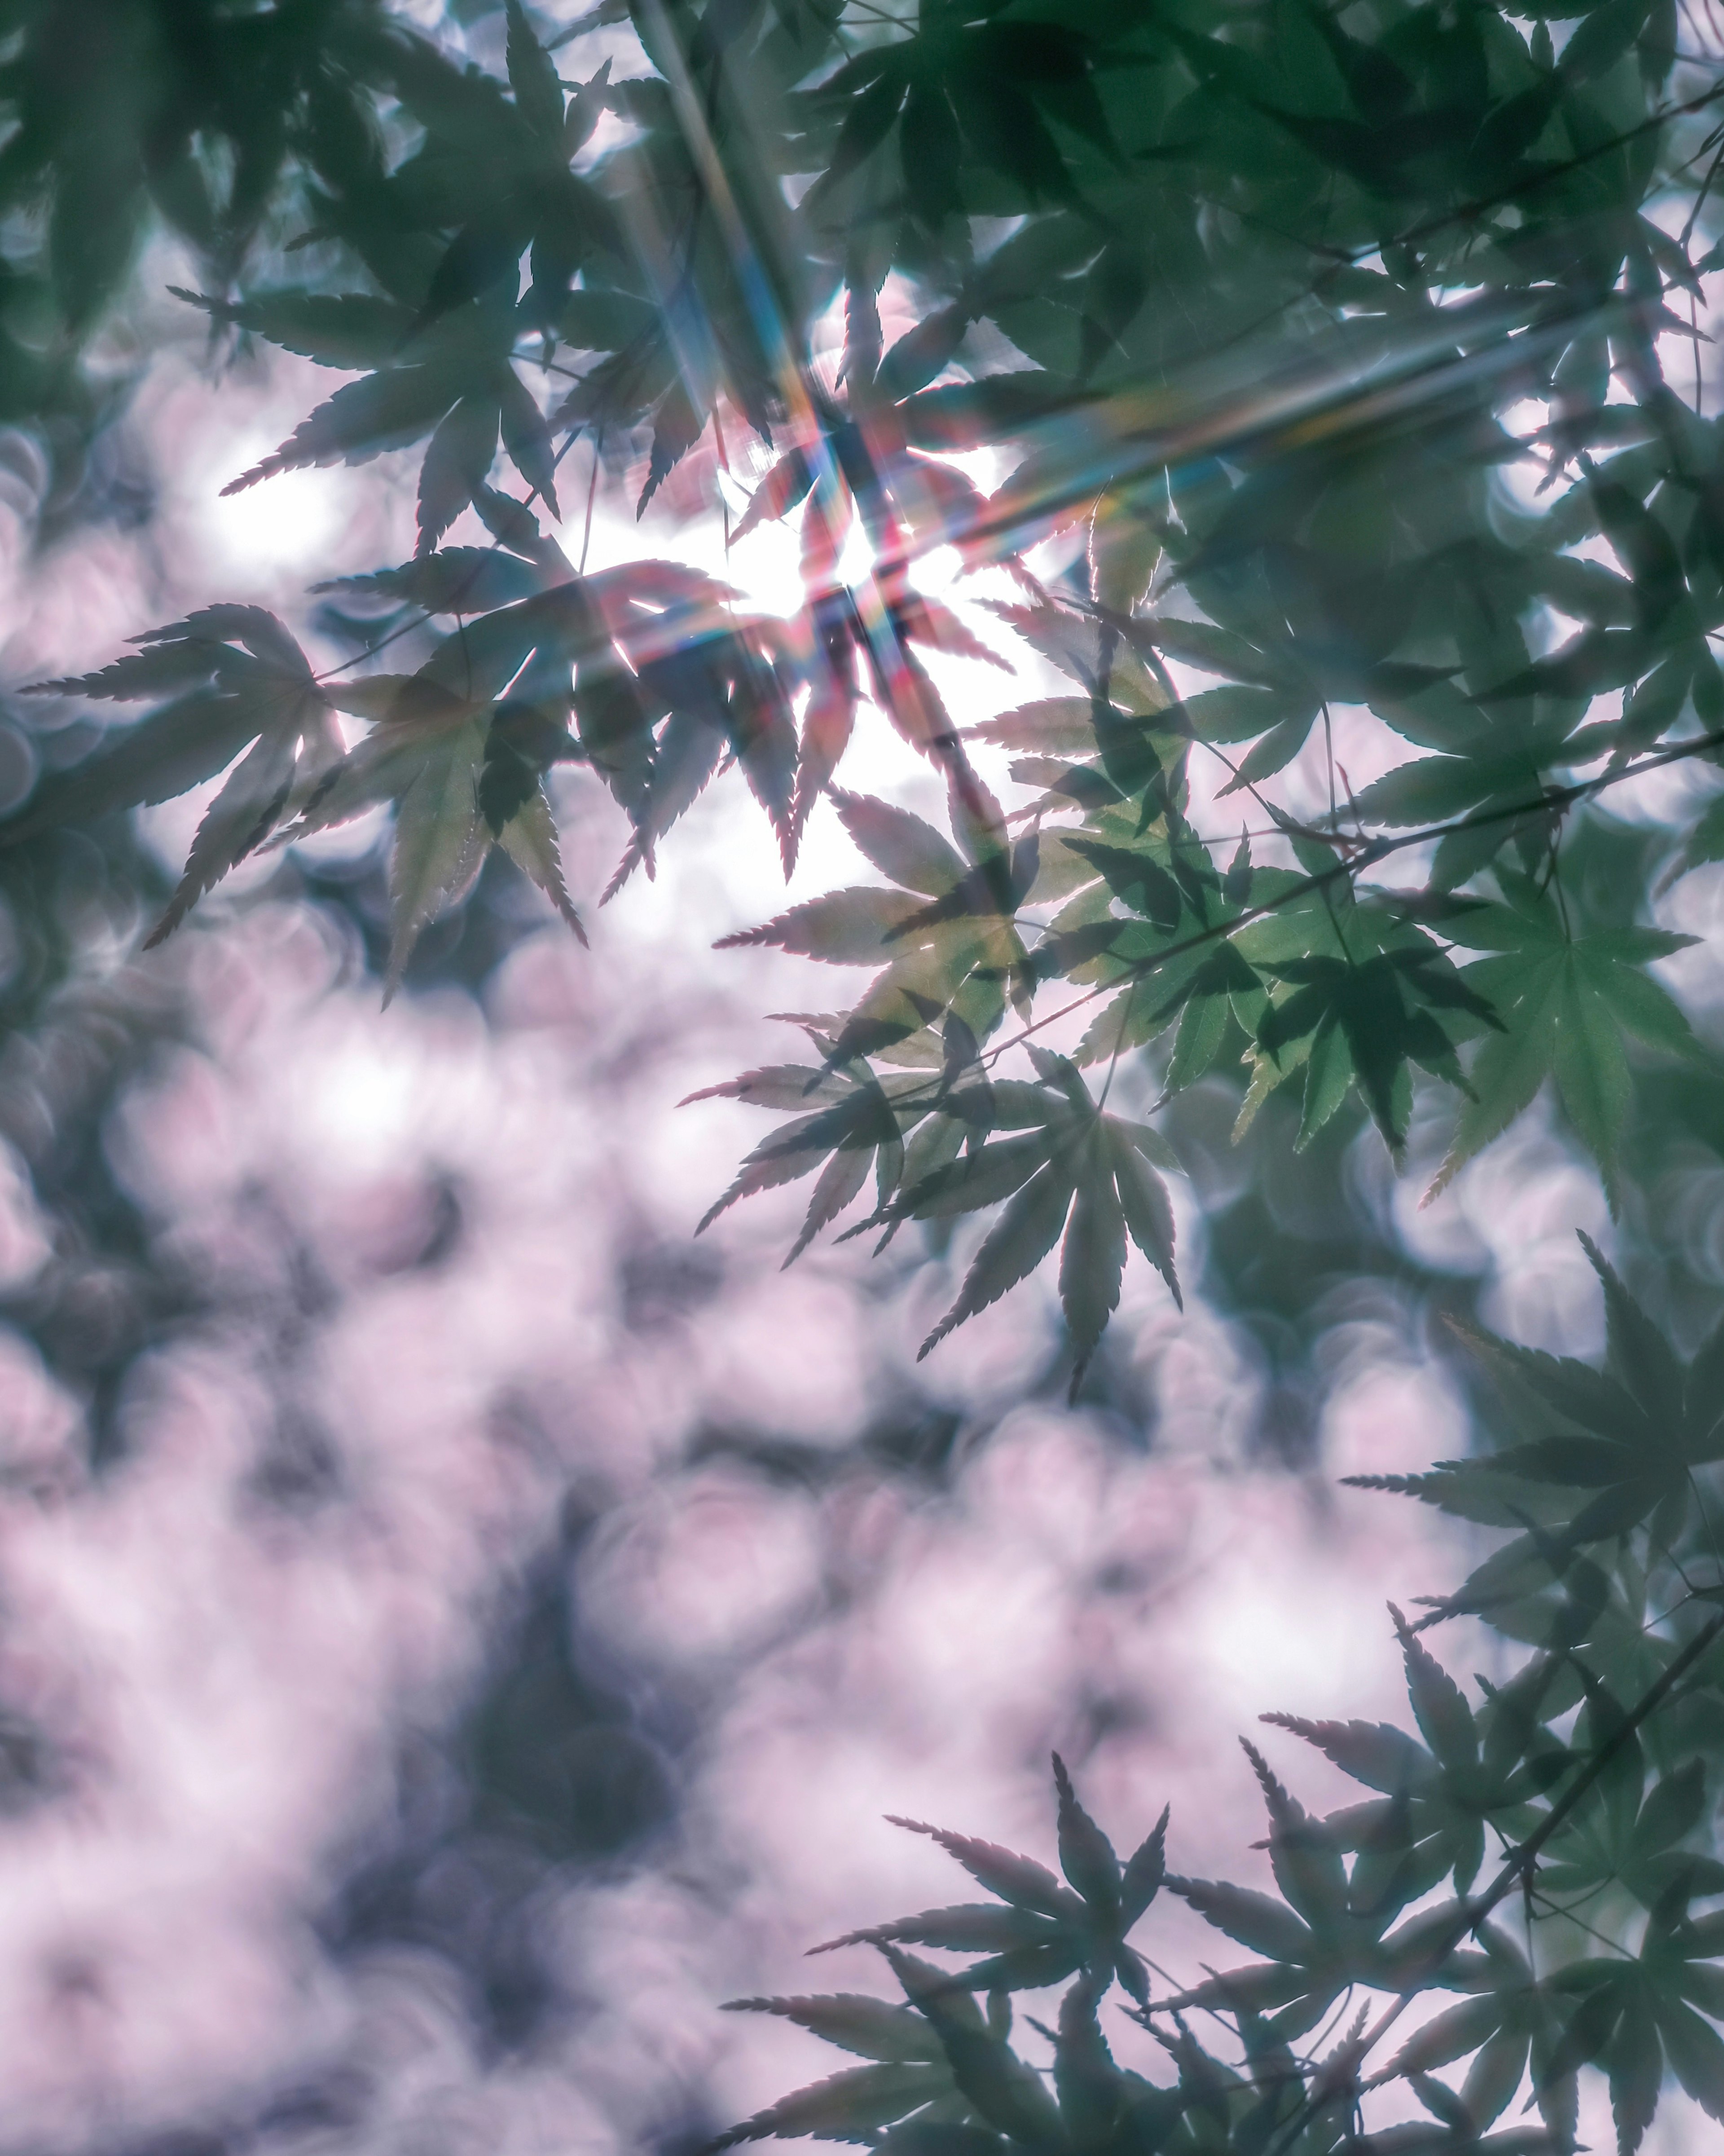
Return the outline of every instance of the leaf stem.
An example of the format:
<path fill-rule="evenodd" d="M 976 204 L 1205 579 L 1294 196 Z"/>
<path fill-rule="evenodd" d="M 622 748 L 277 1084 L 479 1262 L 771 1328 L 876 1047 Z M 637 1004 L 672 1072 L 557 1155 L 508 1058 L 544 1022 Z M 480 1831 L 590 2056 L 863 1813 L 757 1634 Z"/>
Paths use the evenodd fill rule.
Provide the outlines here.
<path fill-rule="evenodd" d="M 1531 1877 L 1537 1856 L 1573 1814 L 1623 1748 L 1670 1695 L 1681 1679 L 1724 1633 L 1724 1613 L 1719 1614 L 1680 1650 L 1627 1716 L 1595 1751 L 1577 1779 L 1554 1804 L 1532 1834 L 1511 1853 L 1485 1892 L 1464 1902 L 1460 1911 L 1441 1938 L 1424 1957 L 1424 1976 L 1432 1975 L 1468 1936 L 1474 1934 L 1520 1881 Z M 1367 2056 L 1424 1988 L 1422 1979 L 1402 1989 L 1360 2038 L 1359 2061 Z M 1265 2156 L 1285 2156 L 1299 2133 L 1323 2105 L 1307 2097 L 1265 2152 Z"/>

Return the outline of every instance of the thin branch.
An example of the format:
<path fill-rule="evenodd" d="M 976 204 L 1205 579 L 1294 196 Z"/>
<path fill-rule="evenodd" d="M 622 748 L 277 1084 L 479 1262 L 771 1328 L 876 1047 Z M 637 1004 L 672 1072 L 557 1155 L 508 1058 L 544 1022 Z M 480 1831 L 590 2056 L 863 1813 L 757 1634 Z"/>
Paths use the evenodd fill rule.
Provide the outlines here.
<path fill-rule="evenodd" d="M 1475 1934 L 1496 1907 L 1533 1870 L 1538 1856 L 1618 1756 L 1686 1675 L 1724 1633 L 1724 1614 L 1719 1614 L 1680 1650 L 1632 1710 L 1593 1754 L 1578 1776 L 1552 1806 L 1528 1839 L 1516 1847 L 1484 1892 L 1463 1902 L 1460 1912 L 1424 1958 L 1420 1979 L 1403 1989 L 1361 2037 L 1358 2062 L 1367 2057 L 1424 1989 L 1424 1984 L 1468 1936 Z M 1265 2152 L 1265 2156 L 1285 2156 L 1302 2129 L 1324 2105 L 1307 2097 Z"/>
<path fill-rule="evenodd" d="M 1724 729 L 1686 740 L 1589 780 L 1544 790 L 1537 799 L 1480 811 L 1393 837 L 1379 836 L 1328 870 L 1311 873 L 1276 899 L 1245 908 L 1230 920 L 1213 924 L 1126 967 L 1119 975 L 1095 987 L 986 1051 L 981 1060 L 990 1064 L 1013 1047 L 1123 985 L 1136 975 L 1147 974 L 1170 961 L 1213 944 L 1257 920 L 1270 916 L 1303 897 L 1322 891 L 1342 877 L 1352 877 L 1395 854 L 1460 832 L 1489 828 L 1546 810 L 1566 808 L 1597 795 L 1623 781 L 1724 746 Z"/>

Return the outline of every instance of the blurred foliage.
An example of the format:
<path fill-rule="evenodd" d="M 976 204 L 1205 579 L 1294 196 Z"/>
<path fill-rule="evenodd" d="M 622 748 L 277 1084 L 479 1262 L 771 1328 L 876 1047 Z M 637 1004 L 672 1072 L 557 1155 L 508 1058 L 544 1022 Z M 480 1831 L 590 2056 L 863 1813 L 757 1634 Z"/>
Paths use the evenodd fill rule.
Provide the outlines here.
<path fill-rule="evenodd" d="M 227 5 L 227 0 L 7 0 L 0 23 L 0 424 L 21 430 L 49 459 L 42 484 L 49 530 L 90 505 L 90 459 L 123 404 L 138 353 L 123 333 L 130 275 L 151 232 L 164 229 L 191 251 L 219 286 L 239 275 L 259 237 L 281 213 L 285 172 L 316 113 L 343 97 L 332 41 L 339 21 L 376 23 L 383 11 L 367 0 L 304 0 L 279 7 Z"/>
<path fill-rule="evenodd" d="M 310 621 L 355 652 L 322 672 L 259 608 L 203 603 L 83 675 L 35 686 L 53 721 L 8 724 L 40 773 L 0 836 L 13 951 L 0 1018 L 33 1072 L 10 1127 L 64 1230 L 54 1264 L 6 1312 L 94 1388 L 99 1453 L 126 1371 L 203 1292 L 151 1249 L 99 1136 L 118 1075 L 179 1021 L 162 1000 L 107 985 L 146 909 L 169 932 L 233 865 L 387 804 L 387 875 L 296 870 L 312 897 L 341 904 L 384 978 L 482 978 L 514 933 L 505 855 L 583 935 L 565 884 L 548 782 L 582 766 L 626 816 L 612 890 L 734 767 L 788 871 L 823 795 L 882 881 L 796 906 L 737 941 L 870 969 L 849 1007 L 803 1015 L 808 1055 L 711 1089 L 793 1119 L 779 1124 L 708 1218 L 740 1196 L 814 1178 L 798 1251 L 859 1203 L 865 1229 L 943 1251 L 972 1214 L 989 1220 L 928 1347 L 1059 1254 L 1068 1339 L 1053 1382 L 1142 1434 L 1155 1403 L 1108 1333 L 1132 1244 L 1181 1295 L 1166 1174 L 1188 1174 L 1208 1214 L 1200 1286 L 1258 1353 L 1265 1445 L 1308 1465 L 1321 1403 L 1317 1367 L 1348 1295 L 1379 1282 L 1386 1308 L 1466 1310 L 1475 1281 L 1411 1260 L 1359 1181 L 1376 1144 L 1398 1166 L 1438 1085 L 1460 1096 L 1434 1190 L 1547 1087 L 1686 1345 L 1687 1369 L 1603 1263 L 1610 1375 L 1488 1344 L 1523 1441 L 1406 1486 L 1511 1537 L 1419 1626 L 1470 1614 L 1529 1651 L 1473 1705 L 1403 1626 L 1417 1738 L 1361 1724 L 1292 1724 L 1373 1794 L 1325 1820 L 1261 1765 L 1277 1902 L 1163 1873 L 1159 1830 L 1122 1870 L 1059 1770 L 1062 1882 L 961 1837 L 940 1837 L 1003 1906 L 938 1911 L 872 1935 L 911 2003 L 754 2001 L 835 2037 L 873 2062 L 762 2114 L 732 2137 L 818 2133 L 921 2156 L 1572 2147 L 1579 2071 L 1603 2067 L 1624 2150 L 1642 2138 L 1666 2069 L 1724 2117 L 1716 1740 L 1717 1555 L 1701 1494 L 1716 1480 L 1718 1069 L 1653 968 L 1690 941 L 1653 919 L 1677 879 L 1724 857 L 1724 795 L 1672 793 L 1662 821 L 1612 814 L 1612 788 L 1724 748 L 1724 423 L 1706 413 L 1705 281 L 1720 269 L 1715 32 L 1670 0 L 1516 11 L 1453 0 L 607 0 L 573 21 L 523 1 L 454 8 L 434 33 L 383 0 L 22 0 L 0 17 L 0 467 L 26 480 L 45 543 L 80 516 L 142 512 L 112 443 L 146 346 L 127 341 L 153 234 L 196 286 L 175 288 L 219 357 L 272 344 L 327 367 L 331 395 L 233 486 L 411 451 L 419 546 L 412 560 L 320 586 Z M 339 1920 L 351 1941 L 407 1937 L 475 1970 L 487 2026 L 519 2041 L 543 2010 L 533 1897 L 552 1866 L 607 1860 L 651 1832 L 674 1802 L 664 1733 L 585 1671 L 555 1579 L 463 1735 L 461 1764 Z M 588 575 L 572 531 L 582 496 L 659 516 L 710 442 L 733 547 L 795 519 L 804 604 L 787 619 L 647 554 Z M 967 572 L 1004 570 L 993 620 L 1064 687 L 974 726 L 947 711 L 925 655 L 997 661 L 991 645 L 914 572 L 944 547 Z M 916 1395 L 881 1414 L 847 1456 L 711 1430 L 693 1449 L 819 1481 L 860 1458 L 938 1479 L 958 1455 L 963 1416 Z M 1127 1938 L 1163 1885 L 1265 1957 L 1256 1968 L 1152 1999 Z M 834 783 L 865 708 L 940 774 L 952 834 Z M 1388 2020 L 1362 2021 L 1323 2057 L 1313 2033 L 1368 1994 L 1461 1999 L 1367 2077 Z M 121 819 L 218 780 L 172 889 Z M 1009 2048 L 1010 1992 L 1073 1978 L 1053 2043 L 1052 2092 Z M 1171 2086 L 1115 2066 L 1095 2010 L 1117 1980 L 1177 2070 Z M 316 1485 L 317 1433 L 284 1430 L 264 1493 Z M 1246 828 L 1200 828 L 1193 768 L 1221 769 Z M 1402 2082 L 1430 2122 L 1362 2133 L 1374 2086 Z M 1004 805 L 972 751 L 1006 751 L 1016 795 Z M 1356 788 L 1337 738 L 1368 742 L 1374 776 Z M 1498 2124 L 1531 2073 L 1537 2128 Z M 1200 2016 L 1237 2039 L 1228 2057 L 1198 2044 Z M 983 1956 L 937 1972 L 909 1946 Z M 145 716 L 97 726 L 91 709 L 137 704 Z"/>
<path fill-rule="evenodd" d="M 604 1867 L 635 1861 L 673 1819 L 677 1791 L 674 1759 L 690 1733 L 672 1717 L 659 1731 L 644 1727 L 642 1708 L 583 1664 L 583 1630 L 571 1587 L 580 1544 L 593 1522 L 572 1506 L 563 1536 L 524 1582 L 515 1610 L 496 1626 L 491 1666 L 450 1745 L 418 1743 L 400 1763 L 401 1806 L 386 1849 L 355 1870 L 325 1924 L 332 1947 L 345 1954 L 391 1943 L 420 1947 L 445 1958 L 468 1984 L 475 2023 L 489 2046 L 518 2048 L 573 2004 L 562 1994 L 553 1943 L 545 1930 L 557 1882 L 573 1866 Z"/>

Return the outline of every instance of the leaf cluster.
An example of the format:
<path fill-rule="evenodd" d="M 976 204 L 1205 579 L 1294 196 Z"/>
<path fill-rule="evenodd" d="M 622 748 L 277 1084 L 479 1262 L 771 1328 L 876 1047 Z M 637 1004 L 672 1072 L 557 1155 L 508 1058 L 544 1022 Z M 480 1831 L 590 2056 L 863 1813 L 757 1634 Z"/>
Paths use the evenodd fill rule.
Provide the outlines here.
<path fill-rule="evenodd" d="M 812 1014 L 818 1062 L 775 1101 L 798 1118 L 753 1152 L 728 1199 L 819 1171 L 798 1249 L 874 1187 L 870 1227 L 988 1215 L 947 1327 L 988 1306 L 1053 1251 L 1078 1371 L 1116 1306 L 1128 1240 L 1174 1285 L 1167 1152 L 1143 1118 L 1104 1112 L 1116 1071 L 1134 1106 L 1237 1072 L 1242 1132 L 1276 1091 L 1297 1093 L 1301 1147 L 1342 1115 L 1368 1116 L 1398 1161 L 1421 1087 L 1459 1097 L 1438 1189 L 1551 1083 L 1613 1199 L 1640 1061 L 1710 1065 L 1654 966 L 1683 942 L 1647 920 L 1654 888 L 1724 848 L 1716 803 L 1662 830 L 1628 917 L 1598 920 L 1562 871 L 1619 782 L 1675 760 L 1714 760 L 1724 732 L 1724 435 L 1672 365 L 1714 262 L 1716 81 L 1678 45 L 1670 0 L 1609 0 L 1571 18 L 1402 0 L 1329 9 L 936 0 L 902 20 L 839 0 L 608 0 L 554 34 L 519 0 L 490 15 L 489 70 L 384 6 L 333 0 L 291 11 L 216 11 L 141 80 L 109 149 L 202 247 L 213 336 L 277 345 L 341 377 L 275 452 L 231 482 L 403 452 L 418 461 L 415 558 L 323 590 L 325 628 L 358 627 L 366 648 L 261 710 L 243 641 L 183 688 L 206 639 L 161 631 L 139 660 L 58 685 L 64 694 L 162 693 L 158 708 L 0 828 L 1 844 L 85 808 L 156 800 L 232 767 L 166 926 L 246 854 L 386 804 L 395 816 L 390 978 L 498 843 L 571 919 L 546 779 L 558 763 L 584 765 L 628 819 L 614 892 L 721 771 L 740 770 L 788 871 L 824 796 L 888 882 L 801 905 L 748 937 L 874 973 L 849 1009 Z M 649 556 L 588 577 L 558 537 L 575 445 L 589 487 L 658 516 L 691 456 L 749 496 L 727 533 L 739 561 L 765 521 L 797 526 L 804 593 L 788 616 L 750 609 L 736 588 Z M 37 8 L 10 75 L 18 185 L 53 198 L 42 242 L 68 325 L 95 320 L 121 272 L 80 270 L 74 94 L 47 87 Z M 1065 685 L 977 726 L 953 716 L 927 656 L 1008 665 L 973 615 L 919 588 L 916 562 L 936 547 L 1016 582 L 994 624 Z M 928 762 L 945 789 L 953 841 L 834 788 L 858 718 L 870 709 Z M 1342 711 L 1375 728 L 1391 768 L 1355 788 L 1333 747 Z M 222 207 L 198 223 L 186 173 L 214 172 L 223 129 L 241 147 Z M 297 282 L 249 276 L 263 238 L 290 231 Z M 165 35 L 151 5 L 112 10 L 141 54 Z M 886 338 L 886 280 L 916 296 L 914 326 Z M 1003 749 L 1018 798 L 1003 807 L 977 762 Z M 1542 493 L 1505 492 L 1504 465 L 1542 463 Z M 1325 784 L 1326 812 L 1289 808 L 1293 774 Z M 371 671 L 384 647 L 411 639 L 412 672 Z M 1026 557 L 1050 538 L 1065 571 L 1039 580 Z M 1053 1061 L 1034 1036 L 1081 1013 Z M 1232 796 L 1255 830 L 1207 828 Z M 1007 475 L 988 493 L 971 476 L 983 451 Z"/>
<path fill-rule="evenodd" d="M 1576 2148 L 1582 2073 L 1607 2079 L 1620 2156 L 1634 2156 L 1672 2078 L 1714 2119 L 1724 2118 L 1724 1866 L 1716 1852 L 1724 1578 L 1711 1531 L 1660 1497 L 1586 1517 L 1601 1439 L 1547 1437 L 1421 1478 L 1414 1492 L 1523 1532 L 1414 1625 L 1393 1611 L 1404 1661 L 1410 1726 L 1267 1715 L 1264 1720 L 1316 1748 L 1362 1793 L 1327 1815 L 1307 1811 L 1253 1744 L 1244 1748 L 1266 1805 L 1271 1892 L 1167 1871 L 1167 1815 L 1123 1866 L 1055 1758 L 1060 1876 L 1034 1860 L 920 1824 L 993 1897 L 852 1932 L 829 1946 L 874 1945 L 886 1957 L 904 2003 L 857 1997 L 747 2000 L 880 2061 L 783 2098 L 715 2143 L 808 2135 L 936 2156 L 1026 2148 L 1214 2156 L 1481 2150 L 1516 2156 Z M 1606 1372 L 1479 1339 L 1479 1354 L 1537 1414 L 1592 1426 L 1607 1403 L 1639 1452 L 1665 1446 L 1716 1502 L 1718 1333 L 1686 1363 L 1594 1251 L 1610 1320 Z M 1134 1935 L 1163 1889 L 1183 1898 L 1249 1960 L 1152 1997 L 1152 1960 Z M 1468 1694 L 1419 1635 L 1461 1611 L 1480 1615 L 1519 1647 L 1513 1676 Z M 1029 2023 L 1052 2051 L 1045 2061 L 1013 2045 L 1012 1994 L 1067 1984 L 1054 2025 Z M 1366 2116 L 1392 2083 L 1415 2097 L 1425 2122 L 1373 2128 Z M 1159 2078 L 1115 2060 L 1133 2021 L 1159 2046 Z M 1099 2012 L 1116 1982 L 1128 2000 L 1110 2040 Z M 1418 2023 L 1383 2060 L 1389 2030 L 1415 2005 Z M 961 1956 L 959 1967 L 937 1969 L 910 1948 Z M 1526 1509 L 1501 1495 L 1511 1475 Z"/>

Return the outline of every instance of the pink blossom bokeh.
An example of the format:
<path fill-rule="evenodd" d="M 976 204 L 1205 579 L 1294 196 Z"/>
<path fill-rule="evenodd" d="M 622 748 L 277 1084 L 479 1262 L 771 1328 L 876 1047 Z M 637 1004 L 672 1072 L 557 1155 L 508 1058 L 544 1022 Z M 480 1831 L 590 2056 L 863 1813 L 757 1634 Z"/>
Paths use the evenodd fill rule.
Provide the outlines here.
<path fill-rule="evenodd" d="M 192 2138 L 322 2148 L 626 2149 L 722 2124 L 828 2068 L 828 2054 L 792 2029 L 716 2010 L 727 1996 L 879 1981 L 865 1948 L 803 1964 L 814 1942 L 953 1893 L 947 1860 L 883 1815 L 923 1817 L 1048 1854 L 1051 1747 L 1123 1841 L 1170 1804 L 1178 1868 L 1257 1879 L 1260 1800 L 1235 1738 L 1268 1710 L 1394 1717 L 1403 1693 L 1385 1600 L 1439 1589 L 1469 1561 L 1470 1536 L 1424 1510 L 1336 1486 L 1342 1473 L 1409 1470 L 1465 1448 L 1467 1410 L 1414 1317 L 1391 1300 L 1328 1332 L 1319 1441 L 1308 1473 L 1265 1464 L 1251 1444 L 1266 1377 L 1246 1329 L 1193 1293 L 1182 1318 L 1146 1268 L 1130 1271 L 1117 1337 L 1156 1414 L 1147 1444 L 1045 1396 L 1058 1335 L 1046 1286 L 1023 1287 L 915 1369 L 911 1357 L 951 1273 L 825 1245 L 778 1272 L 800 1204 L 793 1188 L 688 1239 L 757 1130 L 741 1108 L 678 1100 L 783 1048 L 762 1011 L 835 999 L 815 968 L 710 946 L 783 903 L 763 827 L 739 792 L 718 789 L 598 925 L 588 954 L 550 921 L 522 934 L 477 997 L 442 987 L 380 1012 L 350 925 L 267 856 L 161 954 L 133 961 L 127 924 L 40 1034 L 0 1050 L 0 1287 L 9 1296 L 72 1293 L 69 1263 L 34 1179 L 69 1117 L 97 1112 L 105 1160 L 186 1312 L 130 1363 L 113 1415 L 120 1456 L 91 1471 L 88 1398 L 0 1323 L 0 1706 L 45 1747 L 41 1793 L 0 1823 L 0 2047 L 9 2061 L 7 2142 L 52 2156 Z M 336 1940 L 329 1912 L 400 1830 L 406 1758 L 444 1744 L 500 1654 L 524 1581 L 548 1562 L 567 1571 L 581 1656 L 663 1742 L 675 1814 L 621 1860 L 548 1866 L 525 1912 L 561 2000 L 533 2041 L 490 2045 L 457 1963 L 411 1940 Z M 14 516 L 1 629 L 12 679 L 79 667 L 213 589 L 295 610 L 305 582 L 405 556 L 407 506 L 387 473 L 316 474 L 223 505 L 215 487 L 305 407 L 293 362 L 249 372 L 211 398 L 193 339 L 156 360 L 137 407 L 160 491 L 146 531 L 85 531 L 34 563 Z M 1374 1194 L 1427 1265 L 1485 1270 L 1489 1320 L 1537 1344 L 1593 1352 L 1597 1307 L 1573 1229 L 1609 1235 L 1599 1197 L 1548 1126 L 1535 1121 L 1419 1213 L 1418 1168 Z M 622 843 L 615 816 L 575 778 L 563 803 L 576 896 L 589 907 Z M 894 1411 L 950 1417 L 949 1473 L 907 1473 L 864 1439 Z M 1150 1950 L 1189 1972 L 1217 1943 L 1188 1912 L 1158 1912 Z M 823 810 L 793 896 L 849 876 L 844 839 Z M 1277 1732 L 1269 1748 L 1313 1804 L 1339 1794 L 1327 1768 Z M 927 806 L 927 782 L 882 745 L 855 778 Z M 162 848 L 183 847 L 196 802 L 151 813 Z M 1034 690 L 1033 667 L 1011 684 L 951 677 L 995 706 Z M 1195 1280 L 1205 1224 L 1183 1194 L 1179 1226 Z M 1463 1674 L 1493 1648 L 1455 1630 L 1444 1651 Z M 1672 2103 L 1658 2148 L 1700 2147 Z M 706 526 L 657 541 L 709 560 Z M 325 850 L 351 862 L 377 835 L 362 830 Z M 1717 885 L 1695 878 L 1677 904 L 1716 904 Z M 1684 986 L 1717 1000 L 1696 957 Z M 601 521 L 598 552 L 634 542 Z M 564 1538 L 572 1501 L 594 1524 Z"/>

